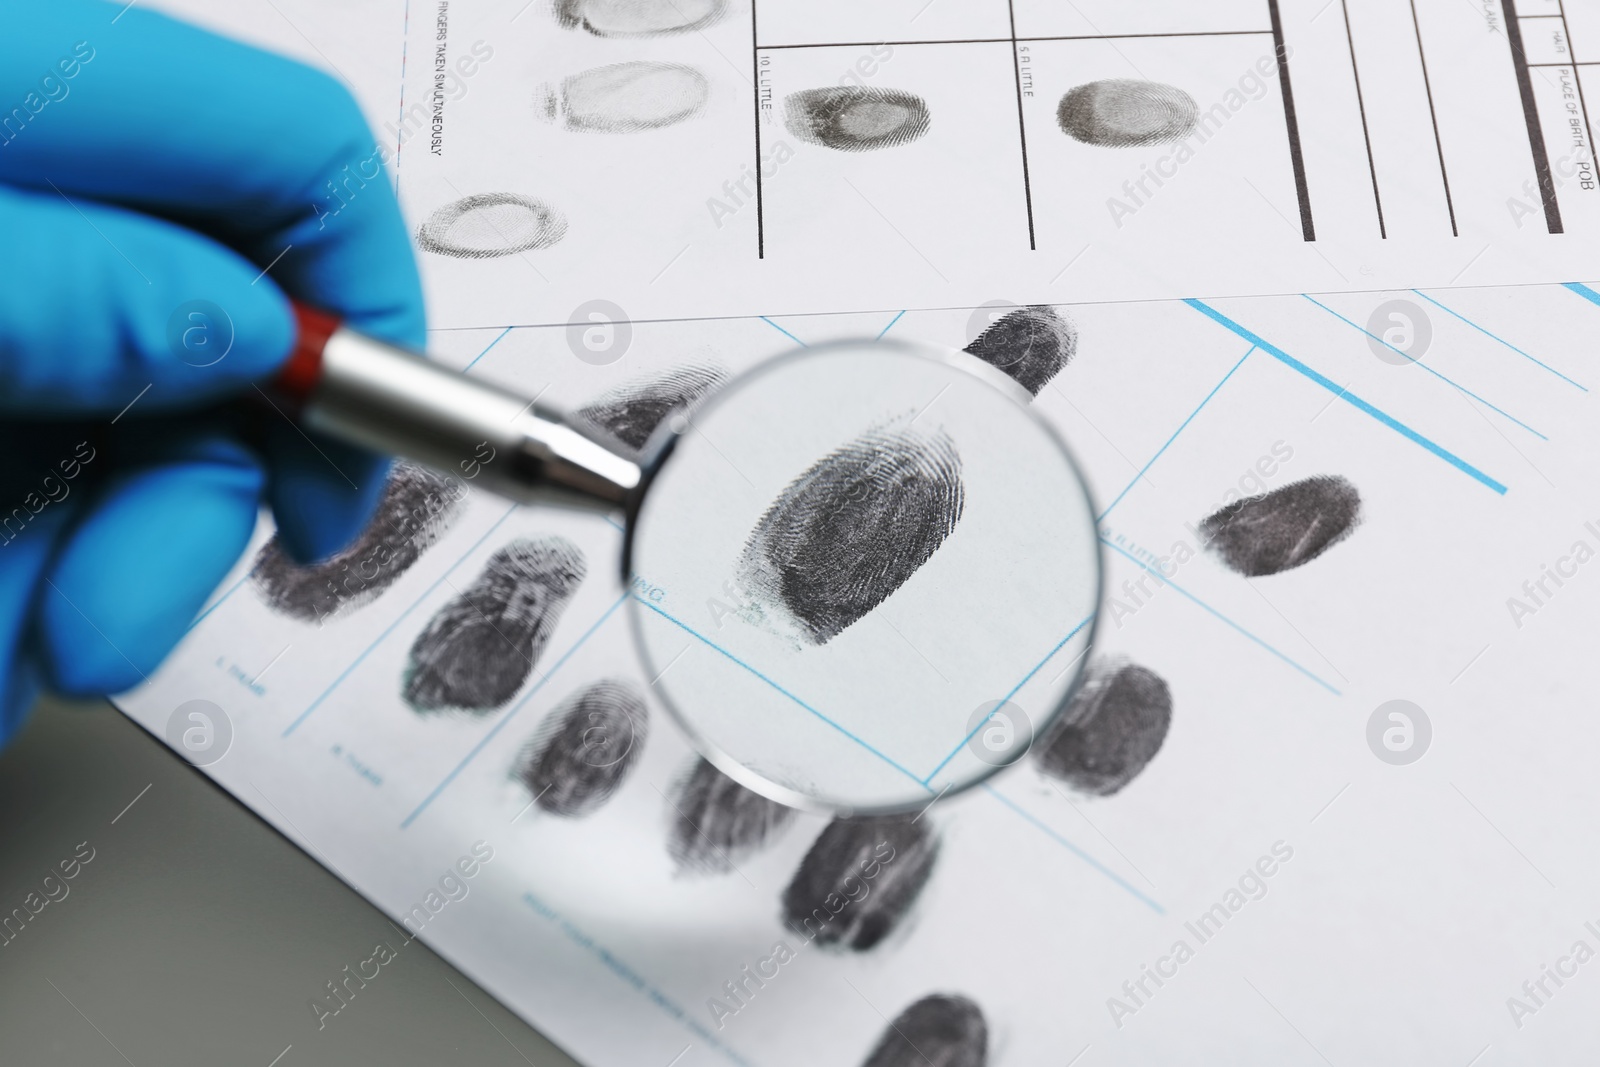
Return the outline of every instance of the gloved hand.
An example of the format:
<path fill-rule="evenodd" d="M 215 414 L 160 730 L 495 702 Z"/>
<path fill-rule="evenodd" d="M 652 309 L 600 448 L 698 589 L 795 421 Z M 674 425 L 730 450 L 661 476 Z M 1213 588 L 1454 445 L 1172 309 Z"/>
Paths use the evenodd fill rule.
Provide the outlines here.
<path fill-rule="evenodd" d="M 286 549 L 305 562 L 341 549 L 367 519 L 381 490 L 386 461 L 306 434 L 262 402 L 254 420 L 219 402 L 255 390 L 287 356 L 295 332 L 286 293 L 339 314 L 365 332 L 417 348 L 424 339 L 423 306 L 411 248 L 382 161 L 387 160 L 347 91 L 329 76 L 132 5 L 83 0 L 0 0 L 0 470 L 0 742 L 14 733 L 42 684 L 69 695 L 115 692 L 140 682 L 170 650 L 247 544 L 263 499 L 271 505 Z"/>

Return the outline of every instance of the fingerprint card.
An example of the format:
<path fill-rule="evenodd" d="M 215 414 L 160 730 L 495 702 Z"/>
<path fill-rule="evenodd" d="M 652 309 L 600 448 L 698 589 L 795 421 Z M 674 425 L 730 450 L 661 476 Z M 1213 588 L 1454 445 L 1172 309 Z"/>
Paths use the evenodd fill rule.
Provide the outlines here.
<path fill-rule="evenodd" d="M 1516 18 L 1446 0 L 1399 6 L 1371 0 L 1229 0 L 1225 3 L 881 3 L 703 0 L 495 0 L 410 19 L 399 108 L 373 112 L 419 248 L 434 321 L 451 329 L 587 321 L 599 305 L 625 319 L 944 308 L 996 297 L 1026 303 L 1367 290 L 1415 285 L 1512 284 L 1600 276 L 1595 242 L 1558 239 L 1594 228 L 1596 190 L 1581 63 L 1551 48 L 1581 49 L 1585 17 L 1530 12 Z M 328 211 L 354 193 L 334 181 Z M 1527 24 L 1526 48 L 1507 36 Z"/>
<path fill-rule="evenodd" d="M 1576 285 L 1527 287 L 636 322 L 602 360 L 564 325 L 433 332 L 438 359 L 565 407 L 630 448 L 675 415 L 696 422 L 748 478 L 694 486 L 709 531 L 676 573 L 652 566 L 621 582 L 622 529 L 605 519 L 505 505 L 458 479 L 398 466 L 371 528 L 342 555 L 298 568 L 276 546 L 269 524 L 169 662 L 121 707 L 584 1063 L 883 1067 L 1196 1062 L 1287 1063 L 1574 1062 L 1588 1045 L 1597 1000 L 1579 961 L 1596 951 L 1595 718 L 1581 674 L 1600 615 L 1595 380 L 1579 342 L 1600 322 L 1600 293 Z M 970 637 L 952 610 L 1053 589 L 1034 540 L 1053 526 L 1025 490 L 1047 484 L 1009 438 L 931 414 L 885 426 L 869 395 L 839 400 L 785 436 L 781 404 L 745 417 L 737 441 L 714 416 L 716 385 L 796 347 L 868 335 L 962 349 L 1013 381 L 1018 402 L 1061 434 L 1082 469 L 1103 574 L 1091 632 L 1048 614 L 1009 617 Z M 851 726 L 834 769 L 873 782 L 892 759 L 934 788 L 919 811 L 827 817 L 780 804 L 691 738 L 678 705 L 690 691 L 740 726 L 781 705 Z M 1037 723 L 1026 686 L 960 744 L 864 735 L 873 722 L 842 677 L 876 664 L 859 686 L 872 697 L 990 688 L 1014 659 L 1043 687 L 1082 672 L 1063 714 Z M 972 790 L 939 792 L 940 776 L 997 757 L 1008 767 Z M 185 727 L 197 707 L 225 728 L 199 741 Z M 633 624 L 656 619 L 655 650 L 639 655 Z M 307 1022 L 339 1005 L 308 988 Z M 980 486 L 1012 455 L 1001 493 Z"/>

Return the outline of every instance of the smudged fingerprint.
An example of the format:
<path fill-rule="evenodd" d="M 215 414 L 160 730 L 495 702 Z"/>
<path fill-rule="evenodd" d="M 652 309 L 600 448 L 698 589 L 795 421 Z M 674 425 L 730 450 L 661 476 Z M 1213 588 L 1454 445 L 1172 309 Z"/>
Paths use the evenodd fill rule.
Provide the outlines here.
<path fill-rule="evenodd" d="M 782 917 L 788 928 L 818 944 L 865 952 L 880 943 L 907 915 L 930 878 L 940 847 L 929 821 L 912 816 L 839 817 L 830 823 L 809 850 L 781 897 Z"/>
<path fill-rule="evenodd" d="M 562 213 L 540 200 L 514 193 L 487 193 L 470 195 L 438 208 L 419 226 L 416 237 L 419 247 L 426 251 L 460 258 L 475 259 L 493 258 L 553 246 L 565 236 L 567 224 Z"/>
<path fill-rule="evenodd" d="M 1075 355 L 1078 335 L 1074 325 L 1050 306 L 1028 306 L 1011 311 L 990 326 L 964 350 L 1004 371 L 1035 396 L 1058 374 Z"/>
<path fill-rule="evenodd" d="M 668 852 L 681 870 L 710 874 L 728 873 L 742 859 L 760 850 L 792 822 L 796 810 L 746 789 L 701 758 L 674 791 L 669 808 Z"/>
<path fill-rule="evenodd" d="M 297 565 L 285 552 L 275 535 L 258 553 L 249 577 L 269 608 L 301 620 L 320 623 L 361 607 L 383 593 L 442 537 L 461 510 L 464 493 L 459 484 L 405 460 L 394 465 L 371 522 L 351 546 L 318 565 Z"/>
<path fill-rule="evenodd" d="M 920 999 L 902 1011 L 888 1026 L 862 1067 L 985 1067 L 988 1051 L 988 1028 L 981 1009 L 970 999 L 956 994 L 931 994 Z"/>
<path fill-rule="evenodd" d="M 1054 724 L 1035 742 L 1031 753 L 1037 769 L 1081 792 L 1097 796 L 1113 796 L 1141 773 L 1160 750 L 1170 727 L 1172 708 L 1170 689 L 1164 679 L 1145 667 L 1123 662 L 1092 665 L 1086 672 L 1082 687 Z"/>
<path fill-rule="evenodd" d="M 931 126 L 931 116 L 926 102 L 917 94 L 895 89 L 847 86 L 837 86 L 804 90 L 790 94 L 784 100 L 785 126 L 794 136 L 806 142 L 844 151 L 864 151 L 906 144 L 923 136 Z"/>
<path fill-rule="evenodd" d="M 574 416 L 607 433 L 635 451 L 641 449 L 658 426 L 675 411 L 690 409 L 727 379 L 728 371 L 716 363 L 707 361 L 676 366 L 661 373 L 643 376 L 627 381 L 601 395 L 575 412 Z"/>
<path fill-rule="evenodd" d="M 1305 564 L 1347 537 L 1361 520 L 1361 495 L 1353 484 L 1341 476 L 1321 475 L 1294 482 L 1268 493 L 1239 500 L 1216 511 L 1200 524 L 1207 546 L 1229 568 L 1246 577 L 1273 575 Z"/>
<path fill-rule="evenodd" d="M 709 82 L 699 70 L 688 65 L 651 61 L 632 61 L 593 68 L 565 78 L 558 87 L 546 85 L 535 93 L 545 117 L 559 121 L 567 129 L 580 132 L 631 133 L 652 130 L 681 123 L 702 113 L 709 97 Z"/>
<path fill-rule="evenodd" d="M 647 737 L 648 717 L 644 699 L 630 683 L 613 680 L 604 680 L 580 689 L 552 712 L 522 752 L 512 774 L 527 787 L 539 809 L 554 815 L 573 818 L 584 817 L 601 807 L 618 788 L 637 759 Z"/>
<path fill-rule="evenodd" d="M 728 0 L 556 0 L 555 12 L 558 22 L 565 28 L 582 29 L 596 36 L 618 38 L 657 36 L 699 30 L 714 23 L 725 14 Z"/>
<path fill-rule="evenodd" d="M 574 544 L 558 536 L 519 539 L 493 553 L 479 578 L 435 615 L 413 643 L 403 681 L 403 697 L 416 710 L 423 713 L 454 709 L 478 713 L 502 706 L 516 694 L 541 655 L 570 598 L 586 574 L 585 556 Z"/>
<path fill-rule="evenodd" d="M 1199 115 L 1198 106 L 1190 95 L 1177 87 L 1156 82 L 1132 79 L 1106 79 L 1077 86 L 1066 93 L 1058 105 L 1057 120 L 1062 131 L 1082 143 L 1106 147 L 1135 147 L 1180 141 L 1194 132 Z"/>
<path fill-rule="evenodd" d="M 873 429 L 815 463 L 783 490 L 752 531 L 737 566 L 737 579 L 747 593 L 795 625 L 802 641 L 815 645 L 826 643 L 882 603 L 920 568 L 954 530 L 965 508 L 961 458 L 945 433 L 891 424 Z"/>

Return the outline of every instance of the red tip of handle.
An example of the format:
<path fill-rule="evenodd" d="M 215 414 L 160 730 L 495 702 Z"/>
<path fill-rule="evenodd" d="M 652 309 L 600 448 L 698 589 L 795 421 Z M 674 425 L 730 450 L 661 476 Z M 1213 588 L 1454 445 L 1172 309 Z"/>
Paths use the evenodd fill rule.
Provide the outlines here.
<path fill-rule="evenodd" d="M 302 403 L 308 399 L 321 377 L 323 352 L 328 340 L 341 324 L 338 317 L 306 306 L 297 302 L 291 302 L 297 325 L 297 336 L 292 352 L 277 376 L 276 385 L 295 402 Z"/>

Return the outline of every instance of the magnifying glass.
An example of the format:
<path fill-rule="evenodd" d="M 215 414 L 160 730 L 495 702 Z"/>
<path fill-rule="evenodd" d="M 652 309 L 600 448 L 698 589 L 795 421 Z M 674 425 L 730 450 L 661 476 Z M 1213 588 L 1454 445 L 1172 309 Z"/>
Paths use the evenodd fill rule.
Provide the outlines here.
<path fill-rule="evenodd" d="M 802 349 L 738 375 L 699 405 L 669 417 L 639 453 L 558 411 L 357 333 L 319 312 L 299 307 L 300 341 L 277 381 L 309 428 L 445 470 L 494 448 L 475 483 L 519 503 L 573 506 L 625 516 L 624 572 L 633 641 L 653 689 L 702 755 L 734 780 L 783 804 L 833 813 L 880 814 L 917 810 L 1019 761 L 1068 706 L 1093 639 L 1102 568 L 1092 501 L 1066 443 L 1029 405 L 1030 394 L 1002 371 L 966 353 L 898 342 L 848 342 Z"/>

